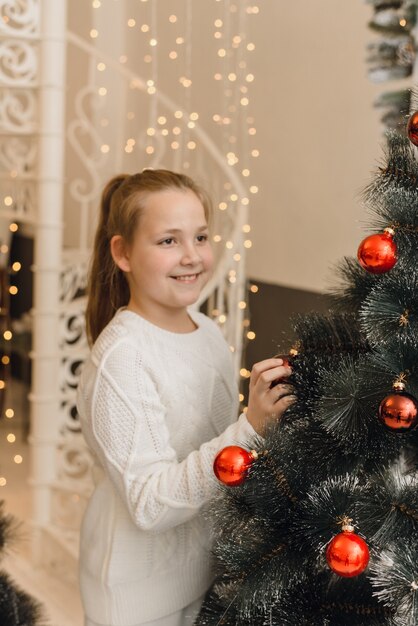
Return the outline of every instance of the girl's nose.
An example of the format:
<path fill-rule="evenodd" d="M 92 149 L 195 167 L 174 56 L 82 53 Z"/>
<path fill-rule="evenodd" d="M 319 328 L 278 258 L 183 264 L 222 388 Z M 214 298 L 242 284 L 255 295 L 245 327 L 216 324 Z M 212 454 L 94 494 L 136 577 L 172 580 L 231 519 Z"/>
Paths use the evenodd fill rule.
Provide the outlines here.
<path fill-rule="evenodd" d="M 183 265 L 192 265 L 196 264 L 200 261 L 200 257 L 197 250 L 194 245 L 189 245 L 191 246 L 185 246 L 183 250 L 183 253 L 181 261 Z"/>

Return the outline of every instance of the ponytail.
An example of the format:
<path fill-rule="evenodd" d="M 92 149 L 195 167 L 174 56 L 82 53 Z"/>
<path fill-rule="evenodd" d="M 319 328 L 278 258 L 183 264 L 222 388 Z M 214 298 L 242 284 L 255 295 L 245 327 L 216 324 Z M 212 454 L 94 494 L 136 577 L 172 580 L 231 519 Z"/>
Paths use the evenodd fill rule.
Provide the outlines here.
<path fill-rule="evenodd" d="M 129 289 L 127 281 L 123 273 L 117 266 L 112 257 L 110 249 L 110 240 L 114 233 L 109 232 L 108 225 L 112 199 L 115 192 L 128 177 L 128 175 L 118 175 L 109 181 L 102 193 L 100 209 L 100 216 L 94 242 L 93 254 L 87 287 L 88 299 L 86 313 L 86 329 L 88 341 L 90 345 L 94 343 L 100 333 L 113 317 L 117 309 L 128 304 L 129 298 Z"/>

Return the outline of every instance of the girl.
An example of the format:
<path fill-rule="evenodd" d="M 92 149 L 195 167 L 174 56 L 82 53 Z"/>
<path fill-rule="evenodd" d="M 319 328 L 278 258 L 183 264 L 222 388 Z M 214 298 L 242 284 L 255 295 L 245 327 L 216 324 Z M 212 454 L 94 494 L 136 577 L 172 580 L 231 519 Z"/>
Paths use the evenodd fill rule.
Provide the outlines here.
<path fill-rule="evenodd" d="M 227 445 L 246 441 L 263 430 L 266 420 L 280 417 L 293 399 L 281 396 L 287 390 L 281 385 L 269 388 L 273 380 L 292 373 L 279 359 L 269 359 L 255 365 L 251 373 L 248 412 L 237 419 L 238 398 L 230 351 L 217 325 L 202 313 L 187 310 L 196 301 L 210 275 L 213 260 L 208 231 L 210 204 L 204 192 L 189 177 L 166 170 L 146 170 L 134 175 L 121 175 L 112 179 L 104 189 L 88 288 L 87 331 L 92 348 L 80 379 L 77 403 L 84 435 L 94 457 L 95 488 L 83 520 L 80 544 L 80 584 L 87 626 L 184 626 L 192 623 L 212 579 L 208 539 L 200 511 L 218 487 L 212 468 L 217 451 Z"/>

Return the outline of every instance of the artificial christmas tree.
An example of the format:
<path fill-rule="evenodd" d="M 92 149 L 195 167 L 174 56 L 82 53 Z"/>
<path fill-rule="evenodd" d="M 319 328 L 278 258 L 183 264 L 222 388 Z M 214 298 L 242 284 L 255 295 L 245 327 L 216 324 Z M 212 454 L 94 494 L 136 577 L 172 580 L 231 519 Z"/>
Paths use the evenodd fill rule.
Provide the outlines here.
<path fill-rule="evenodd" d="M 296 317 L 289 359 L 297 399 L 280 421 L 269 428 L 265 438 L 247 442 L 248 457 L 240 452 L 239 480 L 220 484 L 220 492 L 207 514 L 213 525 L 217 578 L 202 607 L 196 626 L 309 626 L 418 626 L 418 317 L 418 173 L 417 150 L 406 135 L 390 131 L 384 162 L 364 194 L 372 215 L 373 233 L 360 244 L 357 259 L 345 258 L 339 265 L 340 284 L 331 296 L 332 305 L 327 315 L 312 314 Z M 229 473 L 224 464 L 218 478 Z"/>
<path fill-rule="evenodd" d="M 4 571 L 0 571 L 0 626 L 49 626 L 44 618 L 41 606 L 37 601 L 17 586 L 8 574 Z M 11 516 L 4 513 L 4 503 L 0 500 L 0 555 L 5 553 L 18 532 L 18 525 L 15 519 Z"/>

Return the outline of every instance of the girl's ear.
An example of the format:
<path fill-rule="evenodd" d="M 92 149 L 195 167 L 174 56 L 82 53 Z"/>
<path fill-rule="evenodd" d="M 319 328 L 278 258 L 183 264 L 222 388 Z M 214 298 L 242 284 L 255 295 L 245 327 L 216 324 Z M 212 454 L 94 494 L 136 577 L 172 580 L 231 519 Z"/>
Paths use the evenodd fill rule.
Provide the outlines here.
<path fill-rule="evenodd" d="M 129 257 L 126 245 L 121 235 L 115 235 L 111 238 L 110 245 L 110 249 L 113 260 L 120 269 L 125 272 L 131 272 Z"/>

